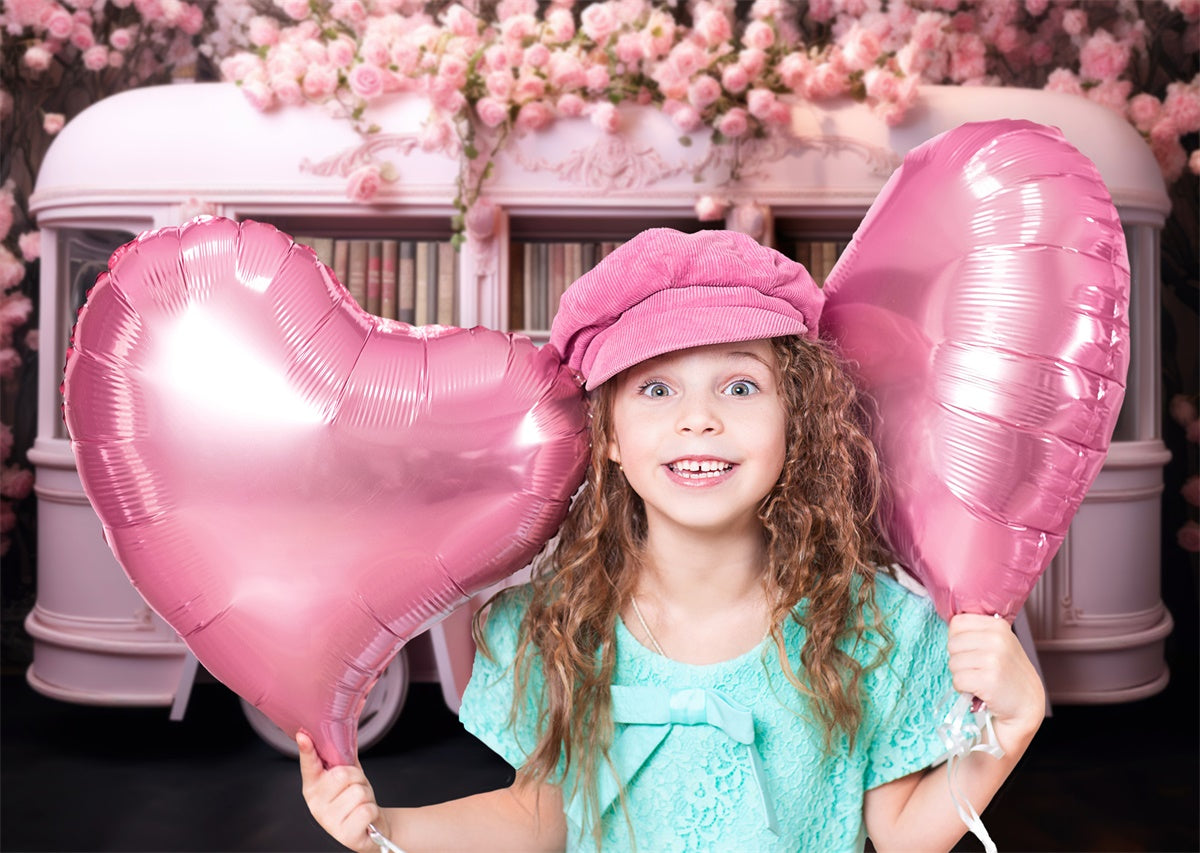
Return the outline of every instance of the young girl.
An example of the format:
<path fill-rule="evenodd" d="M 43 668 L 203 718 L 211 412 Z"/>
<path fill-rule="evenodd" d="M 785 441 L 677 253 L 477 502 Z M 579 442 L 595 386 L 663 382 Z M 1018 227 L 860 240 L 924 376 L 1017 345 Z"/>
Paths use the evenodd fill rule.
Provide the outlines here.
<path fill-rule="evenodd" d="M 987 804 L 1029 744 L 1044 715 L 1041 681 L 1005 621 L 962 614 L 945 626 L 929 603 L 885 573 L 872 518 L 880 483 L 872 445 L 861 429 L 854 388 L 816 333 L 824 297 L 802 266 L 736 232 L 653 230 L 637 235 L 570 287 L 555 320 L 550 342 L 585 379 L 592 410 L 592 458 L 588 477 L 552 549 L 529 584 L 498 595 L 475 624 L 480 653 L 460 711 L 463 724 L 518 769 L 512 787 L 420 809 L 380 809 L 360 766 L 323 769 L 307 737 L 299 736 L 304 795 L 317 821 L 347 848 L 373 852 L 368 825 L 405 850 L 861 850 L 868 835 L 877 850 L 949 850 L 964 832 L 944 765 L 929 769 L 944 752 L 938 709 L 955 689 L 987 704 L 1004 756 L 969 754 L 958 764 L 954 785 L 977 810 Z"/>

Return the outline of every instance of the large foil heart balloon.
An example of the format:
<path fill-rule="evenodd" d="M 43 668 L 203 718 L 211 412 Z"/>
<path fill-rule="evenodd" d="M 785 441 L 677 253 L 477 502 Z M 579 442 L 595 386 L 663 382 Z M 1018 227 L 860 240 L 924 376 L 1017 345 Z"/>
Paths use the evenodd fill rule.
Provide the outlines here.
<path fill-rule="evenodd" d="M 354 761 L 358 714 L 370 686 L 400 647 L 471 594 L 520 569 L 555 532 L 582 477 L 587 451 L 586 413 L 580 388 L 551 349 L 538 350 L 526 339 L 480 328 L 410 327 L 363 313 L 310 250 L 268 225 L 211 218 L 143 235 L 114 254 L 80 314 L 65 368 L 64 409 L 83 485 L 116 556 L 145 600 L 177 630 L 202 664 L 289 733 L 308 730 L 327 764 Z"/>
<path fill-rule="evenodd" d="M 1069 524 L 1104 461 L 1123 398 L 1128 359 L 1129 266 L 1119 217 L 1095 166 L 1054 130 L 1020 120 L 965 124 L 914 149 L 885 186 L 827 281 L 822 332 L 835 340 L 875 404 L 872 427 L 888 490 L 881 512 L 887 537 L 898 557 L 926 586 L 943 616 L 965 611 L 1014 617 L 1064 538 Z"/>

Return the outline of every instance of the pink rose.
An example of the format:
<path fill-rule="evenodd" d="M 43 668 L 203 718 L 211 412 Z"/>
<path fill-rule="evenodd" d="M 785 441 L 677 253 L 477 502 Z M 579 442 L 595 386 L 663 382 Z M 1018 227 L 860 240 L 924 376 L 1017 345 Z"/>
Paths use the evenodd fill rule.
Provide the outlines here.
<path fill-rule="evenodd" d="M 311 10 L 309 0 L 276 0 L 277 4 L 290 19 L 297 21 L 305 20 L 310 16 Z"/>
<path fill-rule="evenodd" d="M 359 54 L 365 62 L 382 68 L 389 64 L 391 57 L 391 51 L 387 42 L 377 35 L 364 38 L 360 45 Z"/>
<path fill-rule="evenodd" d="M 1180 426 L 1185 427 L 1200 416 L 1196 404 L 1185 394 L 1176 394 L 1170 399 L 1168 410 L 1170 417 Z"/>
<path fill-rule="evenodd" d="M 1195 521 L 1189 520 L 1177 531 L 1177 542 L 1181 548 L 1189 552 L 1196 552 L 1200 551 L 1200 525 Z"/>
<path fill-rule="evenodd" d="M 591 111 L 590 119 L 593 125 L 609 133 L 615 133 L 620 127 L 620 115 L 615 105 L 607 101 L 595 104 Z"/>
<path fill-rule="evenodd" d="M 82 58 L 85 67 L 90 70 L 97 71 L 104 69 L 108 66 L 108 59 L 109 49 L 103 45 L 96 45 L 83 51 Z"/>
<path fill-rule="evenodd" d="M 289 106 L 297 106 L 304 103 L 304 92 L 300 82 L 295 77 L 286 75 L 275 75 L 270 78 L 269 83 L 279 103 Z"/>
<path fill-rule="evenodd" d="M 586 79 L 583 64 L 578 57 L 566 51 L 555 51 L 550 57 L 547 76 L 551 86 L 561 90 L 576 89 L 585 85 Z"/>
<path fill-rule="evenodd" d="M 1128 43 L 1119 42 L 1106 30 L 1101 29 L 1097 31 L 1088 39 L 1080 50 L 1080 76 L 1086 79 L 1098 81 L 1114 79 L 1124 72 L 1129 63 L 1131 52 Z"/>
<path fill-rule="evenodd" d="M 10 347 L 0 348 L 0 379 L 11 379 L 21 365 L 21 360 L 16 350 Z M 13 468 L 5 468 L 0 473 L 0 495 L 11 498 L 24 497 L 10 494 L 8 490 L 16 487 L 16 484 L 10 484 L 9 478 L 5 476 L 11 471 L 21 470 Z"/>
<path fill-rule="evenodd" d="M 716 123 L 715 129 L 727 138 L 737 138 L 745 134 L 749 128 L 748 119 L 745 109 L 736 107 L 731 109 L 719 118 Z"/>
<path fill-rule="evenodd" d="M 660 57 L 667 54 L 675 43 L 675 36 L 676 24 L 674 18 L 664 10 L 654 10 L 640 34 L 644 54 L 647 59 Z"/>
<path fill-rule="evenodd" d="M 40 257 L 40 231 L 34 230 L 22 234 L 18 239 L 18 245 L 23 258 L 27 262 L 32 262 Z"/>
<path fill-rule="evenodd" d="M 278 24 L 274 19 L 259 15 L 251 18 L 247 27 L 247 36 L 252 44 L 259 46 L 269 46 L 279 43 L 280 31 Z"/>
<path fill-rule="evenodd" d="M 688 90 L 688 101 L 699 110 L 703 110 L 715 102 L 722 94 L 720 83 L 709 75 L 701 75 L 692 82 Z"/>
<path fill-rule="evenodd" d="M 447 54 L 442 57 L 438 67 L 437 75 L 443 82 L 456 88 L 463 88 L 466 84 L 469 65 L 468 61 L 463 57 L 455 54 Z"/>
<path fill-rule="evenodd" d="M 707 56 L 699 46 L 689 42 L 682 42 L 673 48 L 668 56 L 667 62 L 676 74 L 685 80 L 689 79 L 702 68 L 706 65 L 708 60 Z"/>
<path fill-rule="evenodd" d="M 366 99 L 374 98 L 382 94 L 384 87 L 384 72 L 376 66 L 360 63 L 354 67 L 349 76 L 348 82 L 351 89 L 357 96 Z"/>
<path fill-rule="evenodd" d="M 756 0 L 751 8 L 750 13 L 751 17 L 756 20 L 760 20 L 777 16 L 784 10 L 782 0 Z"/>
<path fill-rule="evenodd" d="M 1079 80 L 1071 70 L 1064 68 L 1058 68 L 1049 74 L 1044 89 L 1048 91 L 1079 95 L 1083 95 L 1083 90 Z"/>
<path fill-rule="evenodd" d="M 685 133 L 690 133 L 699 129 L 702 125 L 702 118 L 698 110 L 689 105 L 682 105 L 669 114 L 673 121 L 679 129 Z"/>
<path fill-rule="evenodd" d="M 33 471 L 15 466 L 5 466 L 0 471 L 0 495 L 13 500 L 20 500 L 27 496 L 32 490 L 34 483 Z M 20 359 L 15 350 L 8 349 L 0 352 L 0 375 L 11 378 L 16 368 L 20 366 Z"/>
<path fill-rule="evenodd" d="M 422 150 L 427 152 L 444 151 L 457 157 L 456 144 L 456 138 L 451 124 L 445 120 L 435 116 L 430 118 L 422 128 L 419 138 L 419 143 Z"/>
<path fill-rule="evenodd" d="M 713 6 L 709 6 L 698 13 L 695 21 L 694 30 L 708 47 L 715 47 L 729 40 L 732 35 L 732 24 L 727 14 L 720 9 Z"/>
<path fill-rule="evenodd" d="M 748 47 L 765 50 L 773 46 L 775 42 L 775 33 L 773 28 L 768 24 L 760 20 L 754 20 L 747 25 L 743 34 L 743 43 Z"/>
<path fill-rule="evenodd" d="M 1193 133 L 1200 130 L 1200 85 L 1190 85 L 1179 81 L 1168 84 L 1166 97 L 1163 103 L 1163 111 L 1172 121 L 1181 134 Z"/>
<path fill-rule="evenodd" d="M 1025 0 L 1025 10 L 1030 16 L 1037 17 L 1044 14 L 1049 4 L 1049 0 Z"/>
<path fill-rule="evenodd" d="M 65 10 L 60 7 L 51 11 L 45 19 L 44 24 L 49 35 L 58 40 L 65 40 L 69 38 L 74 27 L 73 17 Z"/>
<path fill-rule="evenodd" d="M 493 98 L 506 99 L 511 95 L 514 85 L 514 81 L 511 73 L 507 70 L 492 71 L 488 73 L 485 79 L 485 86 L 488 92 Z"/>
<path fill-rule="evenodd" d="M 535 36 L 537 28 L 537 20 L 532 14 L 522 14 L 506 18 L 501 18 L 501 36 L 506 45 L 523 51 L 521 45 L 524 40 Z M 520 61 L 512 62 L 510 57 L 510 64 L 518 65 Z"/>
<path fill-rule="evenodd" d="M 559 116 L 570 118 L 581 116 L 585 108 L 585 103 L 581 97 L 572 93 L 568 93 L 559 97 L 555 105 L 555 109 Z"/>
<path fill-rule="evenodd" d="M 13 223 L 14 199 L 10 190 L 0 191 L 0 240 L 5 239 L 8 235 Z"/>
<path fill-rule="evenodd" d="M 40 334 L 38 329 L 34 328 L 27 331 L 25 338 L 25 346 L 31 351 L 38 351 L 40 344 Z"/>
<path fill-rule="evenodd" d="M 129 49 L 133 43 L 134 35 L 131 28 L 127 27 L 113 29 L 109 36 L 109 44 L 113 49 L 123 51 Z"/>
<path fill-rule="evenodd" d="M 22 56 L 22 63 L 31 71 L 38 73 L 44 71 L 49 67 L 53 60 L 53 56 L 51 52 L 44 47 L 42 43 L 36 43 L 28 48 Z"/>
<path fill-rule="evenodd" d="M 1087 25 L 1087 11 L 1078 7 L 1064 12 L 1061 25 L 1063 31 L 1068 35 L 1073 36 L 1077 36 L 1081 34 Z"/>
<path fill-rule="evenodd" d="M 636 66 L 645 56 L 645 41 L 640 33 L 623 33 L 618 39 L 615 49 L 615 53 L 618 61 L 629 67 Z"/>
<path fill-rule="evenodd" d="M 330 62 L 336 67 L 345 69 L 353 62 L 357 49 L 356 43 L 343 35 L 329 44 L 327 49 Z"/>
<path fill-rule="evenodd" d="M 314 64 L 309 66 L 304 75 L 302 85 L 303 93 L 308 97 L 314 99 L 322 99 L 331 95 L 336 91 L 338 84 L 338 72 L 333 66 L 325 64 Z"/>
<path fill-rule="evenodd" d="M 191 35 L 195 35 L 199 33 L 203 27 L 204 21 L 204 12 L 200 7 L 194 4 L 185 4 L 176 22 L 177 26 L 184 34 Z"/>
<path fill-rule="evenodd" d="M 448 8 L 443 14 L 442 20 L 446 28 L 455 35 L 461 37 L 475 36 L 478 32 L 480 20 L 478 16 L 457 3 Z"/>
<path fill-rule="evenodd" d="M 749 84 L 749 77 L 744 68 L 737 64 L 733 64 L 726 67 L 722 73 L 721 86 L 727 91 L 733 93 L 739 93 L 747 88 Z M 704 79 L 713 79 L 711 78 L 701 78 Z"/>
<path fill-rule="evenodd" d="M 329 15 L 336 20 L 351 25 L 365 21 L 367 17 L 366 8 L 360 0 L 335 0 L 329 9 Z"/>
<path fill-rule="evenodd" d="M 1185 482 L 1179 491 L 1187 502 L 1193 506 L 1200 506 L 1200 476 L 1192 475 Z"/>
<path fill-rule="evenodd" d="M 728 201 L 711 195 L 700 196 L 695 205 L 695 211 L 697 218 L 701 221 L 714 221 L 723 218 L 728 207 Z"/>
<path fill-rule="evenodd" d="M 1150 147 L 1158 162 L 1161 172 L 1169 183 L 1174 182 L 1182 173 L 1188 162 L 1188 155 L 1181 145 L 1177 128 L 1168 117 L 1163 117 L 1151 130 L 1149 136 Z"/>
<path fill-rule="evenodd" d="M 539 100 L 524 104 L 520 109 L 516 119 L 516 125 L 519 131 L 539 131 L 549 126 L 553 120 L 553 114 L 547 106 Z"/>
<path fill-rule="evenodd" d="M 350 175 L 346 191 L 347 197 L 356 202 L 367 202 L 373 199 L 378 193 L 382 185 L 382 179 L 380 167 L 375 164 L 369 164 L 359 168 Z"/>
<path fill-rule="evenodd" d="M 92 47 L 96 43 L 94 34 L 90 28 L 90 23 L 84 24 L 76 22 L 70 38 L 70 43 L 74 46 L 82 51 Z"/>
<path fill-rule="evenodd" d="M 815 67 L 805 82 L 805 95 L 812 100 L 817 100 L 835 97 L 845 92 L 848 88 L 848 81 L 845 75 L 839 72 L 829 63 L 822 63 Z"/>
<path fill-rule="evenodd" d="M 1132 82 L 1128 80 L 1107 79 L 1087 91 L 1087 96 L 1091 101 L 1101 104 L 1124 118 L 1127 116 L 1128 100 L 1132 86 Z"/>
<path fill-rule="evenodd" d="M 1192 152 L 1188 160 L 1188 167 L 1192 174 L 1196 175 L 1200 175 L 1200 149 Z"/>
<path fill-rule="evenodd" d="M 523 103 L 539 99 L 545 95 L 546 83 L 542 78 L 531 74 L 524 74 L 515 82 L 513 100 L 519 103 Z"/>
<path fill-rule="evenodd" d="M 537 9 L 537 5 L 536 0 L 501 0 L 497 7 L 496 15 L 498 19 L 502 19 L 520 15 L 527 15 L 535 13 Z"/>
<path fill-rule="evenodd" d="M 613 9 L 609 3 L 602 2 L 598 3 L 590 3 L 583 9 L 580 20 L 582 29 L 587 37 L 598 44 L 603 44 L 616 29 L 618 22 Z"/>
<path fill-rule="evenodd" d="M 594 65 L 586 69 L 585 76 L 587 89 L 594 93 L 601 92 L 607 89 L 610 84 L 610 77 L 606 67 L 600 65 Z"/>
<path fill-rule="evenodd" d="M 550 58 L 550 51 L 544 44 L 536 43 L 526 49 L 524 53 L 524 64 L 532 68 L 540 69 L 546 65 Z"/>
<path fill-rule="evenodd" d="M 5 248 L 0 245 L 0 291 L 9 290 L 21 282 L 25 274 L 25 265 Z M 5 315 L 7 315 L 9 306 L 5 305 Z"/>
<path fill-rule="evenodd" d="M 950 63 L 950 78 L 956 82 L 962 82 L 979 79 L 986 73 L 986 45 L 981 37 L 972 31 L 961 35 L 957 38 L 952 49 Z"/>
<path fill-rule="evenodd" d="M 573 17 L 569 9 L 561 8 L 554 8 L 548 12 L 545 19 L 546 25 L 546 36 L 550 42 L 559 44 L 568 42 L 575 36 L 575 26 Z"/>
<path fill-rule="evenodd" d="M 756 78 L 763 70 L 766 64 L 766 53 L 761 50 L 753 48 L 746 48 L 739 52 L 737 64 L 741 67 L 750 78 Z"/>
<path fill-rule="evenodd" d="M 854 26 L 841 43 L 843 57 L 849 70 L 864 70 L 874 65 L 882 50 L 878 37 L 873 33 L 859 26 Z"/>
<path fill-rule="evenodd" d="M 476 112 L 480 119 L 487 127 L 494 128 L 504 123 L 508 117 L 508 109 L 506 104 L 493 97 L 485 96 L 476 103 Z"/>
<path fill-rule="evenodd" d="M 806 55 L 799 53 L 790 53 L 777 65 L 777 70 L 785 86 L 794 91 L 800 89 L 812 67 L 812 63 Z"/>
<path fill-rule="evenodd" d="M 764 121 L 771 115 L 777 102 L 775 93 L 766 89 L 752 89 L 747 96 L 747 109 L 752 116 Z"/>

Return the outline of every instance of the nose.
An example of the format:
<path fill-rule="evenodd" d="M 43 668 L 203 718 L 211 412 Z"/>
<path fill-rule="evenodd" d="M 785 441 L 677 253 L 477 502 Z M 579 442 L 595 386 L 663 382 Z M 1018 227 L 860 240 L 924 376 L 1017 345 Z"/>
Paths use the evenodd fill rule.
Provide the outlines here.
<path fill-rule="evenodd" d="M 713 401 L 704 395 L 686 395 L 679 405 L 676 430 L 680 433 L 696 435 L 705 434 L 716 434 L 723 431 L 723 423 Z"/>

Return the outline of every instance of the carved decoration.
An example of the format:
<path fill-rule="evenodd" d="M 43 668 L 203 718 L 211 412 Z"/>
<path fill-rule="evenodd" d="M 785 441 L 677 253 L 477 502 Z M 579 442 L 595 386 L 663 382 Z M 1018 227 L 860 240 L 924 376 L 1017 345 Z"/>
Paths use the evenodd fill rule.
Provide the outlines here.
<path fill-rule="evenodd" d="M 686 173 L 700 173 L 718 158 L 718 153 L 713 149 L 700 163 L 686 162 L 668 163 L 652 145 L 637 149 L 633 143 L 621 134 L 606 134 L 589 146 L 573 150 L 564 158 L 555 162 L 542 158 L 531 157 L 518 146 L 512 146 L 511 155 L 527 171 L 549 172 L 566 182 L 601 190 L 633 190 L 645 188 L 659 181 Z"/>
<path fill-rule="evenodd" d="M 378 160 L 378 156 L 381 152 L 394 150 L 407 157 L 419 144 L 418 138 L 413 135 L 387 134 L 380 133 L 371 135 L 363 144 L 315 162 L 306 157 L 301 160 L 299 171 L 321 176 L 334 176 L 347 177 L 360 168 Z"/>

